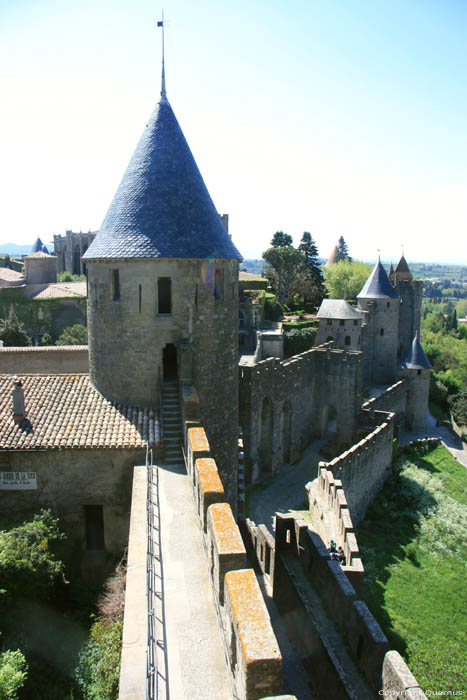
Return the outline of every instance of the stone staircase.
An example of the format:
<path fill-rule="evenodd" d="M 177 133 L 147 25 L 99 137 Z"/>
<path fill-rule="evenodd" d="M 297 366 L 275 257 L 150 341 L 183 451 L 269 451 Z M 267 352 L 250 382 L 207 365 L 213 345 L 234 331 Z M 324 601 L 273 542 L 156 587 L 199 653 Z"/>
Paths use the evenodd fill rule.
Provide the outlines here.
<path fill-rule="evenodd" d="M 164 460 L 166 464 L 184 464 L 182 448 L 183 442 L 183 435 L 181 421 L 181 415 L 178 382 L 176 381 L 164 381 L 161 386 L 161 401 L 163 434 Z"/>

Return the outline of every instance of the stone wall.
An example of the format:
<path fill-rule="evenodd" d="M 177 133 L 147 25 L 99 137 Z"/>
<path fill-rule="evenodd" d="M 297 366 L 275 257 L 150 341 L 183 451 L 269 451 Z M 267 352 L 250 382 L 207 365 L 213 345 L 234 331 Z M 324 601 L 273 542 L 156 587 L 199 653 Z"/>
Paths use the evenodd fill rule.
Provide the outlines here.
<path fill-rule="evenodd" d="M 88 346 L 52 346 L 6 347 L 0 348 L 0 373 L 5 374 L 73 374 L 88 373 L 89 369 Z"/>
<path fill-rule="evenodd" d="M 72 568 L 80 564 L 84 571 L 96 560 L 100 564 L 110 555 L 111 560 L 122 552 L 127 545 L 133 465 L 145 461 L 145 449 L 78 449 L 35 451 L 13 451 L 1 453 L 1 471 L 18 471 L 35 472 L 37 481 L 37 488 L 28 490 L 0 490 L 0 510 L 5 517 L 14 516 L 28 517 L 42 508 L 50 508 L 59 517 L 61 526 L 67 535 L 63 548 L 62 556 Z M 103 506 L 104 536 L 104 550 L 100 551 L 87 549 L 86 540 L 85 506 Z"/>
<path fill-rule="evenodd" d="M 382 696 L 384 691 L 396 697 L 409 697 L 425 700 L 425 696 L 405 663 L 397 652 L 389 651 L 386 637 L 363 601 L 358 599 L 358 595 L 339 564 L 329 559 L 329 553 L 321 538 L 300 519 L 277 514 L 276 518 L 275 537 L 250 521 L 242 521 L 242 529 L 248 552 L 256 558 L 257 563 L 272 585 L 274 600 L 280 612 L 290 638 L 300 656 L 316 696 L 343 700 L 353 696 L 362 700 Z"/>
<path fill-rule="evenodd" d="M 331 472 L 334 479 L 340 481 L 344 489 L 352 521 L 356 525 L 364 516 L 368 506 L 376 494 L 381 488 L 391 470 L 395 414 L 378 411 L 374 411 L 373 419 L 378 425 L 366 437 L 355 444 L 330 462 L 320 462 L 319 469 L 325 468 Z"/>
<path fill-rule="evenodd" d="M 266 695 L 275 695 L 282 690 L 282 659 L 260 588 L 253 570 L 246 567 L 246 550 L 230 505 L 223 500 L 223 485 L 215 462 L 209 455 L 209 446 L 203 427 L 189 427 L 185 426 L 186 440 L 187 470 L 192 485 L 194 502 L 198 517 L 207 566 L 210 575 L 222 639 L 236 697 L 240 700 L 259 700 Z"/>
<path fill-rule="evenodd" d="M 336 419 L 336 436 L 341 445 L 351 444 L 356 436 L 357 420 L 361 405 L 361 353 L 332 349 L 328 346 L 322 346 L 282 361 L 272 357 L 250 367 L 240 366 L 240 422 L 243 433 L 246 484 L 255 481 L 265 472 L 276 472 L 284 462 L 292 463 L 298 460 L 306 447 L 315 439 L 327 433 L 334 415 Z"/>
<path fill-rule="evenodd" d="M 175 378 L 196 388 L 200 401 L 200 417 L 223 480 L 227 500 L 236 508 L 238 409 L 238 261 L 175 259 L 139 260 L 88 261 L 88 316 L 90 375 L 93 385 L 105 396 L 123 403 L 142 405 L 157 405 L 159 398 L 159 383 L 165 379 Z M 161 278 L 170 279 L 170 306 L 160 313 L 159 282 Z M 222 282 L 214 289 L 215 274 Z M 116 298 L 115 280 L 118 276 L 118 298 Z"/>
<path fill-rule="evenodd" d="M 361 416 L 363 423 L 368 423 L 368 420 L 373 420 L 375 410 L 380 411 L 391 412 L 396 414 L 395 425 L 395 435 L 405 428 L 405 418 L 407 403 L 407 380 L 401 379 L 387 388 L 387 389 L 376 397 L 371 398 L 362 405 L 362 412 Z"/>

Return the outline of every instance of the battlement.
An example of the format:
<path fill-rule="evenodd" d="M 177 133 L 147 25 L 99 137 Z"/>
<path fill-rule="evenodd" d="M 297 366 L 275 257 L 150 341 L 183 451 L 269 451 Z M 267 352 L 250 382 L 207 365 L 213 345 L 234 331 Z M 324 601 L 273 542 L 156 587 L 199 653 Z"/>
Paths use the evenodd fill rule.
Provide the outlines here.
<path fill-rule="evenodd" d="M 364 516 L 368 505 L 382 486 L 390 471 L 392 459 L 392 445 L 394 429 L 395 414 L 375 410 L 373 414 L 374 420 L 380 423 L 371 433 L 328 463 L 320 462 L 320 472 L 323 467 L 331 472 L 334 480 L 338 480 L 342 485 L 345 491 L 348 507 L 354 523 L 358 523 Z"/>
<path fill-rule="evenodd" d="M 371 398 L 362 405 L 362 410 L 366 418 L 368 413 L 371 417 L 376 410 L 383 411 L 390 411 L 395 413 L 399 413 L 405 409 L 405 401 L 406 383 L 405 379 L 402 379 L 390 386 L 383 392 L 379 396 Z"/>

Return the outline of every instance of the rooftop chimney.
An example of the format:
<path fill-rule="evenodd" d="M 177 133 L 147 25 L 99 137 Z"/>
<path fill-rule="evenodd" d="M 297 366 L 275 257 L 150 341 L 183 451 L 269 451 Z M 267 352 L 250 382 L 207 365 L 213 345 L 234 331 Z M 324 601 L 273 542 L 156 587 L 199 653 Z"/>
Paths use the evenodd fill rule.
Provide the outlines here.
<path fill-rule="evenodd" d="M 24 392 L 21 380 L 17 377 L 14 377 L 14 386 L 12 394 L 13 400 L 13 414 L 14 420 L 20 421 L 24 419 L 25 415 L 25 409 Z"/>

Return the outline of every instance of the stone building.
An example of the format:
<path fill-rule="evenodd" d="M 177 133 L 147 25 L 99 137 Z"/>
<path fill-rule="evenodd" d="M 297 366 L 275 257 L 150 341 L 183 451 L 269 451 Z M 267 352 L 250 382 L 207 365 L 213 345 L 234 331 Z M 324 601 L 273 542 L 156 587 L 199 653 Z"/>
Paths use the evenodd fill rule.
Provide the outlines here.
<path fill-rule="evenodd" d="M 67 230 L 64 236 L 57 234 L 54 235 L 54 253 L 57 257 L 57 272 L 60 273 L 67 271 L 75 275 L 83 275 L 86 271 L 86 266 L 82 259 L 83 255 L 94 239 L 97 234 L 97 231 L 84 233 L 80 231 L 79 233 Z"/>
<path fill-rule="evenodd" d="M 318 311 L 319 326 L 317 340 L 317 345 L 333 341 L 337 348 L 348 350 L 361 350 L 361 336 L 362 314 L 353 307 L 346 300 L 324 299 Z"/>

